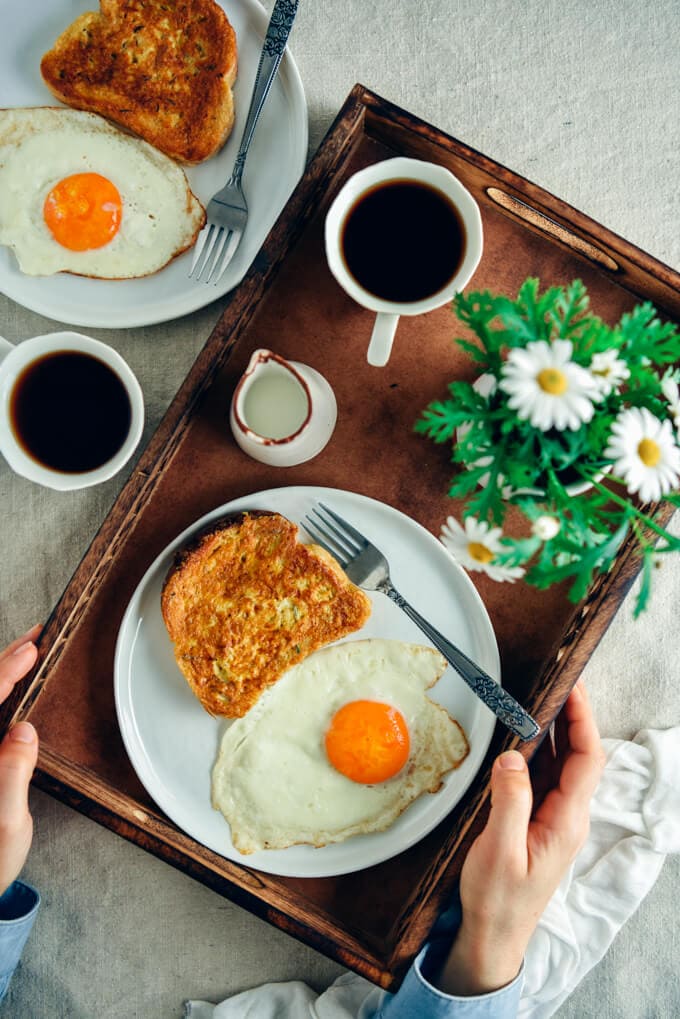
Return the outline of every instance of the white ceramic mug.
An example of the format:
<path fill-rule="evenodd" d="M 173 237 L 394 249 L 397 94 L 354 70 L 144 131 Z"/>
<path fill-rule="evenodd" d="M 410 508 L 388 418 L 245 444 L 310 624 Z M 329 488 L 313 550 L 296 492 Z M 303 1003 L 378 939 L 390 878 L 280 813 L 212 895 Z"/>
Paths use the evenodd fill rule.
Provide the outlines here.
<path fill-rule="evenodd" d="M 90 337 L 70 331 L 64 331 L 33 337 L 15 346 L 0 336 L 0 451 L 16 474 L 47 487 L 63 491 L 85 488 L 109 479 L 129 460 L 141 438 L 144 422 L 144 403 L 142 391 L 134 374 L 122 357 L 111 347 Z M 42 463 L 31 455 L 14 430 L 11 413 L 12 397 L 15 386 L 27 368 L 47 355 L 72 352 L 88 354 L 108 366 L 115 374 L 126 390 L 130 403 L 130 423 L 126 437 L 113 456 L 95 469 L 71 472 L 54 469 Z"/>
<path fill-rule="evenodd" d="M 368 362 L 375 366 L 384 366 L 389 358 L 397 325 L 401 315 L 418 315 L 444 305 L 469 282 L 480 261 L 483 243 L 482 223 L 479 207 L 470 193 L 452 173 L 440 165 L 404 157 L 397 157 L 374 164 L 356 173 L 348 179 L 332 203 L 325 220 L 325 247 L 330 270 L 343 289 L 360 305 L 377 313 L 367 355 Z M 401 303 L 382 299 L 364 288 L 350 272 L 342 252 L 342 236 L 347 217 L 363 194 L 383 183 L 397 181 L 414 181 L 426 185 L 440 192 L 452 203 L 461 219 L 465 235 L 462 258 L 455 272 L 445 285 L 432 294 L 420 300 Z"/>

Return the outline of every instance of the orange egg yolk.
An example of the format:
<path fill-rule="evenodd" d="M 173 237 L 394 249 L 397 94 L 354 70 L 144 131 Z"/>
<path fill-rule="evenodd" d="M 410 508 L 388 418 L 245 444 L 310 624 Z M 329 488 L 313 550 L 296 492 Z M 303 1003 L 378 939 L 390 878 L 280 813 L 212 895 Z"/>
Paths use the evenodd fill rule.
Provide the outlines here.
<path fill-rule="evenodd" d="M 102 247 L 111 241 L 118 231 L 122 216 L 122 202 L 117 187 L 106 178 L 96 173 L 78 173 L 63 179 L 54 186 L 45 199 L 43 210 L 44 221 L 57 243 L 72 251 L 83 251 Z"/>
<path fill-rule="evenodd" d="M 382 783 L 397 774 L 408 760 L 410 743 L 407 724 L 402 714 L 389 704 L 358 699 L 341 707 L 333 717 L 325 737 L 326 753 L 331 763 L 336 769 L 354 782 L 365 784 Z"/>

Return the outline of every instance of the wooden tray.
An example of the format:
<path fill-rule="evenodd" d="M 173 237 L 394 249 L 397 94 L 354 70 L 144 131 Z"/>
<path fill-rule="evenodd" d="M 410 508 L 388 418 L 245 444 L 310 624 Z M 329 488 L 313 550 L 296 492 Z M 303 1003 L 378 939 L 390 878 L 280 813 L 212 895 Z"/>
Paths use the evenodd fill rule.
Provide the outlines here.
<path fill-rule="evenodd" d="M 499 725 L 479 777 L 453 813 L 419 844 L 380 866 L 340 878 L 288 879 L 255 872 L 208 851 L 169 822 L 140 785 L 126 755 L 117 725 L 112 686 L 113 653 L 119 625 L 128 600 L 149 564 L 179 532 L 203 514 L 235 497 L 282 485 L 320 485 L 354 490 L 396 506 L 437 535 L 443 519 L 458 508 L 445 494 L 453 470 L 447 451 L 414 434 L 412 427 L 421 410 L 456 377 L 473 377 L 474 369 L 452 340 L 461 331 L 449 307 L 401 322 L 389 366 L 376 370 L 365 363 L 372 316 L 352 303 L 332 280 L 323 255 L 322 230 L 326 208 L 347 176 L 364 165 L 400 153 L 448 166 L 477 197 L 484 221 L 485 251 L 473 285 L 513 293 L 527 275 L 539 276 L 544 286 L 580 277 L 588 286 L 596 312 L 611 322 L 640 299 L 651 299 L 665 316 L 680 317 L 680 276 L 539 188 L 357 85 L 349 96 L 310 167 L 213 332 L 51 616 L 40 641 L 40 664 L 4 709 L 1 721 L 30 716 L 41 732 L 41 753 L 35 780 L 40 787 L 281 928 L 383 986 L 395 988 L 453 888 L 465 850 L 485 817 L 490 762 L 496 754 L 515 742 Z M 557 713 L 637 573 L 637 560 L 627 545 L 608 577 L 599 579 L 583 604 L 574 608 L 559 587 L 546 592 L 475 579 L 497 632 L 505 684 L 546 727 Z M 339 421 L 331 443 L 314 461 L 278 471 L 250 460 L 234 444 L 226 422 L 230 396 L 252 350 L 263 346 L 318 368 L 330 382 L 338 399 Z"/>

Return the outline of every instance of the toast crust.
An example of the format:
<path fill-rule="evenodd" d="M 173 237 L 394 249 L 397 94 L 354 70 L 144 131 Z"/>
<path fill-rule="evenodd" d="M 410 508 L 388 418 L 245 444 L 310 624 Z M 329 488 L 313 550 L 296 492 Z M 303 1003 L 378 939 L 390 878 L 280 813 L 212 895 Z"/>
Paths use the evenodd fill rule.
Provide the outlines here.
<path fill-rule="evenodd" d="M 50 91 L 68 106 L 100 114 L 141 137 L 177 161 L 192 164 L 202 162 L 216 153 L 226 141 L 234 125 L 233 87 L 237 70 L 237 44 L 234 30 L 222 8 L 212 0 L 100 0 L 100 12 L 87 12 L 77 18 L 61 35 L 41 60 L 41 74 Z"/>
<path fill-rule="evenodd" d="M 178 555 L 167 576 L 161 595 L 161 612 L 174 646 L 175 659 L 191 688 L 209 714 L 241 718 L 269 685 L 315 650 L 363 627 L 371 611 L 371 602 L 366 594 L 350 582 L 338 564 L 324 549 L 297 541 L 297 526 L 279 514 L 257 511 L 232 516 L 212 524 Z"/>

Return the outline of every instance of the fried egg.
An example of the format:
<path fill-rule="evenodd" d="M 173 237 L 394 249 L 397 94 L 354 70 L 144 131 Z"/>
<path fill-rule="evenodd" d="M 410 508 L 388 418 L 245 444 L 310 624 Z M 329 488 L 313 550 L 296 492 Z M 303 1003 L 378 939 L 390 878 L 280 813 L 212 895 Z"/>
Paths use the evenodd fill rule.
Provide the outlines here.
<path fill-rule="evenodd" d="M 96 114 L 53 107 L 0 109 L 0 243 L 14 249 L 21 271 L 29 275 L 49 275 L 60 272 L 110 279 L 139 277 L 154 273 L 194 242 L 205 221 L 205 210 L 191 191 L 182 168 L 144 141 L 123 133 Z"/>
<path fill-rule="evenodd" d="M 242 854 L 303 843 L 320 847 L 358 834 L 385 830 L 420 794 L 437 792 L 444 775 L 461 764 L 469 750 L 465 734 L 457 722 L 425 694 L 447 667 L 445 659 L 432 648 L 397 641 L 370 639 L 327 646 L 291 669 L 241 718 L 232 723 L 223 736 L 212 778 L 212 804 L 229 822 L 233 845 Z"/>

